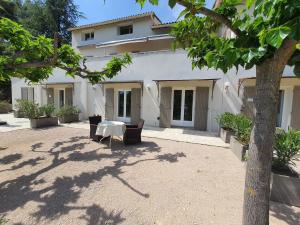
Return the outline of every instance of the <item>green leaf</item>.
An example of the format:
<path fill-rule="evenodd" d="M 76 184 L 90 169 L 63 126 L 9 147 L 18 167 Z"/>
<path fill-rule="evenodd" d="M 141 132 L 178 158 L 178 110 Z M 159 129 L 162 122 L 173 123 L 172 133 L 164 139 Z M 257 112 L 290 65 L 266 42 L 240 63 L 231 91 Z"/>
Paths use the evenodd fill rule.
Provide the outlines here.
<path fill-rule="evenodd" d="M 300 24 L 300 16 L 297 17 L 291 20 L 285 24 L 284 24 L 285 26 L 290 28 L 291 30 L 290 34 L 289 35 L 289 36 L 291 39 L 300 40 L 300 28 L 299 30 Z"/>
<path fill-rule="evenodd" d="M 178 17 L 177 20 L 178 20 L 183 17 L 187 15 L 190 11 L 186 9 L 185 9 L 182 11 L 181 12 Z"/>
<path fill-rule="evenodd" d="M 296 49 L 300 50 L 300 44 L 297 44 L 296 47 Z"/>
<path fill-rule="evenodd" d="M 246 0 L 246 4 L 248 8 L 251 8 L 255 1 L 256 0 Z"/>
<path fill-rule="evenodd" d="M 270 45 L 278 49 L 282 44 L 285 38 L 291 33 L 291 29 L 288 27 L 276 27 L 278 28 L 274 28 L 268 31 L 267 30 L 266 38 L 266 42 Z"/>
<path fill-rule="evenodd" d="M 172 8 L 174 8 L 176 4 L 177 1 L 175 0 L 169 0 L 169 6 Z"/>

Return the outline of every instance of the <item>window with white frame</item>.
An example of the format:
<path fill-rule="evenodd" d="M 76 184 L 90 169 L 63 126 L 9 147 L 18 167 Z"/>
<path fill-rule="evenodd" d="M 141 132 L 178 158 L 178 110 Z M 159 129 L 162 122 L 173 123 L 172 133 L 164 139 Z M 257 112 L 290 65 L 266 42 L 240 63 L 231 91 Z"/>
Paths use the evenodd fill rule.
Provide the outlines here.
<path fill-rule="evenodd" d="M 85 41 L 94 40 L 94 32 L 88 32 L 83 34 L 85 35 L 83 37 Z"/>
<path fill-rule="evenodd" d="M 133 25 L 127 25 L 125 26 L 120 26 L 119 29 L 119 33 L 118 31 L 119 35 L 123 35 L 132 34 L 133 32 Z"/>

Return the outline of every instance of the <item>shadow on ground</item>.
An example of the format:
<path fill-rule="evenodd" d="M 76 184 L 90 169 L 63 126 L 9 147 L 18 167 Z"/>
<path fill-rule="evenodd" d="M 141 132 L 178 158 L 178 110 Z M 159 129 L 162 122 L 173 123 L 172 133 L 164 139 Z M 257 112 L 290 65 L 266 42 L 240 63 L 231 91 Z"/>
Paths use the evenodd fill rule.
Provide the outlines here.
<path fill-rule="evenodd" d="M 286 205 L 275 202 L 271 202 L 270 209 L 270 214 L 278 219 L 286 222 L 287 224 L 292 225 L 299 225 L 300 221 L 300 213 L 294 210 Z"/>
<path fill-rule="evenodd" d="M 29 202 L 34 202 L 38 203 L 38 210 L 31 215 L 38 221 L 46 220 L 53 220 L 63 215 L 67 214 L 72 210 L 79 210 L 85 213 L 80 218 L 86 220 L 88 224 L 118 224 L 125 220 L 122 216 L 122 211 L 107 211 L 100 206 L 95 204 L 80 207 L 72 206 L 80 197 L 83 188 L 87 188 L 95 181 L 100 181 L 106 176 L 110 176 L 116 179 L 132 191 L 143 198 L 149 198 L 149 194 L 142 190 L 139 190 L 121 176 L 123 172 L 122 168 L 132 166 L 147 161 L 152 161 L 174 163 L 178 162 L 178 158 L 186 157 L 184 153 L 179 153 L 173 154 L 169 153 L 165 154 L 160 154 L 160 148 L 155 142 L 144 142 L 139 145 L 125 146 L 119 141 L 113 141 L 110 153 L 99 153 L 100 147 L 98 148 L 86 151 L 86 147 L 90 142 L 88 138 L 84 136 L 76 136 L 63 141 L 57 141 L 49 149 L 45 147 L 43 142 L 38 142 L 32 145 L 30 151 L 37 154 L 35 158 L 29 159 L 0 172 L 22 169 L 26 166 L 34 167 L 39 165 L 39 169 L 29 174 L 25 175 L 0 183 L 0 214 L 4 214 L 8 212 L 24 206 Z M 57 177 L 54 182 L 48 185 L 45 180 L 38 177 L 68 162 L 83 162 L 100 161 L 104 159 L 112 159 L 112 165 L 102 167 L 95 171 L 89 172 L 85 172 L 73 177 L 69 176 Z M 0 159 L 1 163 L 9 164 L 22 158 L 22 154 L 13 154 Z M 147 153 L 155 153 L 155 157 L 144 159 L 137 159 Z M 43 162 L 46 157 L 51 157 L 51 163 L 44 167 L 40 168 Z M 43 188 L 37 188 L 39 184 Z M 42 158 L 39 154 L 44 154 Z"/>

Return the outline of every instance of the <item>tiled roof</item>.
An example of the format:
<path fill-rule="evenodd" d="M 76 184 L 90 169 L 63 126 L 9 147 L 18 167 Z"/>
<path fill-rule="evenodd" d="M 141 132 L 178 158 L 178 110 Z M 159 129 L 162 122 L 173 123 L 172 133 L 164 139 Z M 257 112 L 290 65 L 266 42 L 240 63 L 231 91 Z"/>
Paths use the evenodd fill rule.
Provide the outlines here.
<path fill-rule="evenodd" d="M 91 28 L 99 26 L 101 26 L 115 23 L 122 22 L 130 20 L 142 18 L 152 16 L 150 17 L 155 17 L 160 23 L 161 25 L 161 20 L 158 18 L 154 12 L 147 12 L 145 13 L 139 14 L 123 17 L 118 18 L 110 20 L 100 22 L 96 23 L 88 24 L 75 27 L 67 29 L 69 30 L 67 31 L 72 31 L 77 30 Z"/>
<path fill-rule="evenodd" d="M 176 22 L 168 22 L 166 23 L 156 24 L 152 26 L 153 29 L 157 28 L 161 28 L 170 27 L 174 24 L 176 24 Z"/>

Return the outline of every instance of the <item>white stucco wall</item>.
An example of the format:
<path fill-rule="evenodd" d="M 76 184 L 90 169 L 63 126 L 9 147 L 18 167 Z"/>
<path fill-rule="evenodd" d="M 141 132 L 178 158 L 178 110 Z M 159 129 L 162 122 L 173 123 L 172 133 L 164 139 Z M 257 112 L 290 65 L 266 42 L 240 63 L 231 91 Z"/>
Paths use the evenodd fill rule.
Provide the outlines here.
<path fill-rule="evenodd" d="M 220 114 L 227 111 L 236 113 L 240 113 L 241 103 L 242 105 L 243 86 L 238 96 L 238 85 L 241 78 L 255 77 L 255 69 L 247 70 L 241 69 L 237 72 L 234 68 L 225 75 L 221 71 L 192 69 L 191 63 L 187 56 L 186 52 L 182 50 L 175 51 L 177 52 L 170 51 L 150 52 L 142 54 L 132 54 L 133 59 L 133 63 L 119 73 L 112 81 L 134 81 L 141 80 L 144 84 L 141 113 L 142 118 L 145 119 L 146 125 L 158 126 L 159 122 L 156 117 L 159 117 L 159 101 L 158 88 L 156 84 L 153 80 L 180 80 L 203 79 L 219 79 L 216 83 L 213 91 L 211 81 L 191 82 L 185 85 L 183 81 L 177 85 L 194 86 L 204 84 L 210 87 L 209 103 L 208 126 L 208 131 L 218 131 L 218 125 L 215 118 Z M 109 86 L 108 84 L 98 84 L 93 86 L 86 81 L 79 78 L 74 79 L 66 76 L 62 70 L 56 69 L 53 74 L 44 84 L 63 83 L 74 83 L 74 105 L 78 106 L 81 110 L 81 119 L 85 119 L 90 115 L 99 114 L 104 116 L 105 112 L 105 88 L 109 87 L 120 88 L 118 87 L 130 88 L 134 84 L 114 84 Z M 300 85 L 300 82 L 289 82 L 283 81 L 282 87 L 285 91 L 285 95 L 283 119 L 282 123 L 284 128 L 288 127 L 290 123 L 291 110 L 293 90 L 293 85 Z M 88 68 L 92 70 L 101 70 L 111 57 L 95 57 L 88 59 L 87 64 Z M 26 85 L 23 80 L 17 79 L 12 79 L 12 92 L 13 100 L 21 97 L 21 87 Z M 41 91 L 35 91 L 35 99 L 39 101 L 44 98 Z M 285 77 L 293 75 L 292 68 L 287 67 L 284 73 Z M 226 81 L 230 84 L 227 90 L 225 90 L 225 85 Z M 36 90 L 42 90 L 37 85 Z M 252 80 L 253 84 L 254 86 L 255 80 Z M 164 82 L 165 86 L 169 82 Z M 169 85 L 174 86 L 174 82 Z"/>
<path fill-rule="evenodd" d="M 151 17 L 146 17 L 140 19 L 112 24 L 99 27 L 73 31 L 72 34 L 72 46 L 75 48 L 82 45 L 99 43 L 116 40 L 130 39 L 133 38 L 150 36 L 156 34 L 151 28 L 154 22 L 149 18 Z M 129 25 L 133 25 L 133 34 L 121 35 L 118 34 L 119 30 L 118 30 L 120 26 L 126 26 Z M 94 32 L 94 40 L 84 41 L 83 38 L 83 34 L 88 32 Z"/>

